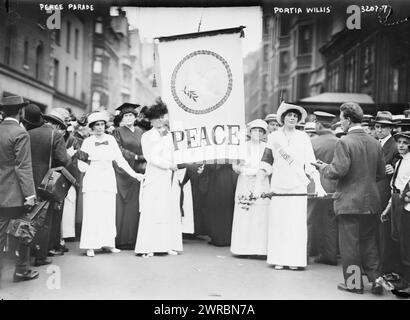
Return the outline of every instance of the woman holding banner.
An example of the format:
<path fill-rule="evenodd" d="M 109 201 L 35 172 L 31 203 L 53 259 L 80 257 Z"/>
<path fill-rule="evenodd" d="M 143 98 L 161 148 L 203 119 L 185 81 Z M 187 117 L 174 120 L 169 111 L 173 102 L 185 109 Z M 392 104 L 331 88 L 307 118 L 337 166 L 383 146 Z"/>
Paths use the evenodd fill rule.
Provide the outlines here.
<path fill-rule="evenodd" d="M 145 174 L 145 178 L 141 186 L 140 205 L 140 220 L 135 249 L 135 253 L 140 254 L 144 257 L 151 257 L 156 253 L 167 253 L 171 255 L 177 255 L 178 251 L 182 251 L 182 232 L 179 200 L 175 195 L 174 188 L 178 187 L 175 172 L 178 167 L 174 164 L 173 157 L 174 146 L 172 140 L 171 134 L 168 134 L 169 129 L 168 120 L 168 110 L 165 104 L 160 101 L 149 108 L 147 115 L 151 122 L 153 128 L 142 135 L 141 142 L 143 154 L 147 162 Z"/>
<path fill-rule="evenodd" d="M 250 135 L 250 141 L 246 141 L 246 157 L 245 161 L 238 164 L 233 164 L 233 170 L 239 174 L 236 190 L 234 215 L 232 228 L 231 249 L 231 253 L 238 255 L 267 255 L 268 225 L 268 219 L 269 199 L 259 199 L 249 208 L 243 206 L 240 201 L 241 197 L 246 196 L 254 189 L 256 183 L 261 184 L 261 190 L 267 192 L 269 188 L 268 172 L 261 181 L 257 181 L 257 174 L 262 156 L 266 146 L 262 139 L 267 132 L 268 126 L 266 122 L 260 119 L 256 119 L 248 124 Z"/>
<path fill-rule="evenodd" d="M 314 180 L 317 194 L 322 197 L 325 193 L 321 185 L 319 173 L 311 163 L 316 161 L 310 139 L 305 132 L 296 130 L 296 124 L 305 120 L 307 113 L 302 107 L 282 102 L 278 109 L 277 114 L 278 122 L 284 126 L 270 135 L 261 163 L 261 169 L 268 173 L 272 167 L 271 192 L 282 194 L 298 194 L 293 196 L 273 196 L 270 205 L 269 216 L 267 259 L 268 264 L 275 265 L 275 269 L 281 270 L 286 266 L 293 270 L 304 269 L 307 264 L 307 188 L 309 182 L 308 175 Z M 264 190 L 258 189 L 257 194 Z"/>

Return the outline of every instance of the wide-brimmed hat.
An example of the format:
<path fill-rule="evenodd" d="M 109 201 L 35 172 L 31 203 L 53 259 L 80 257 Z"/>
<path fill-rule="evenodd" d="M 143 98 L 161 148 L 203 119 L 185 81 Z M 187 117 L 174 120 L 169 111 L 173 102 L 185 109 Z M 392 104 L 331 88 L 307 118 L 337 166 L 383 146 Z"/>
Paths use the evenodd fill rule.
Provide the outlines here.
<path fill-rule="evenodd" d="M 264 130 L 266 134 L 267 130 L 267 124 L 264 120 L 260 119 L 256 119 L 248 123 L 248 127 L 250 131 L 251 130 L 255 128 L 260 128 Z"/>
<path fill-rule="evenodd" d="M 272 121 L 278 122 L 277 121 L 277 114 L 271 113 L 273 114 L 269 114 L 265 117 L 264 121 L 268 123 Z"/>
<path fill-rule="evenodd" d="M 406 138 L 410 140 L 410 131 L 403 131 L 398 133 L 397 132 L 394 136 L 395 141 L 396 140 L 401 137 L 402 137 Z"/>
<path fill-rule="evenodd" d="M 387 111 L 379 111 L 376 116 L 374 123 L 378 123 L 379 124 L 392 126 L 394 125 L 393 121 L 393 117 L 391 112 Z"/>
<path fill-rule="evenodd" d="M 307 133 L 316 133 L 316 123 L 314 122 L 307 122 L 304 127 L 304 131 Z"/>
<path fill-rule="evenodd" d="M 25 107 L 24 117 L 22 121 L 27 124 L 36 127 L 42 126 L 44 123 L 44 121 L 41 110 L 37 105 L 33 104 L 29 104 L 29 105 Z"/>
<path fill-rule="evenodd" d="M 11 107 L 20 108 L 25 106 L 29 104 L 29 102 L 24 101 L 23 97 L 19 96 L 6 96 L 8 97 L 3 97 L 1 103 L 0 102 L 0 107 L 5 107 L 9 108 Z"/>
<path fill-rule="evenodd" d="M 307 116 L 307 113 L 305 109 L 297 105 L 290 104 L 288 103 L 282 102 L 279 107 L 277 111 L 277 122 L 282 125 L 283 125 L 282 120 L 282 115 L 288 111 L 289 110 L 296 110 L 300 112 L 302 117 L 301 118 L 298 123 L 303 122 L 304 122 Z"/>
<path fill-rule="evenodd" d="M 43 115 L 43 117 L 44 119 L 53 123 L 55 123 L 61 126 L 65 129 L 67 129 L 67 126 L 66 119 L 70 117 L 70 115 L 68 111 L 66 109 L 62 108 L 54 108 L 47 114 Z"/>
<path fill-rule="evenodd" d="M 410 131 L 410 118 L 402 118 L 404 119 L 400 119 L 400 120 L 397 124 L 397 126 L 402 128 L 403 131 Z"/>
<path fill-rule="evenodd" d="M 108 118 L 107 114 L 105 112 L 97 111 L 99 112 L 94 112 L 89 115 L 88 118 L 88 125 L 91 127 L 93 123 L 97 122 L 98 121 L 103 121 L 107 124 L 109 119 Z"/>

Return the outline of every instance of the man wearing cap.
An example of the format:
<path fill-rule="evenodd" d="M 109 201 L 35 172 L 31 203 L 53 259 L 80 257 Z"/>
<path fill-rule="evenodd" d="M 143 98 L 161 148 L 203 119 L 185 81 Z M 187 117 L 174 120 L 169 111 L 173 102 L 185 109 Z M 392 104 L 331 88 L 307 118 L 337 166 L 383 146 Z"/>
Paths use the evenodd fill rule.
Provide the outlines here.
<path fill-rule="evenodd" d="M 312 218 L 310 225 L 313 226 L 313 233 L 318 232 L 318 242 L 319 246 L 318 251 L 319 255 L 314 262 L 332 265 L 337 265 L 337 253 L 338 249 L 337 242 L 337 224 L 333 206 L 333 199 L 318 199 L 312 202 L 311 214 Z M 318 159 L 326 163 L 331 163 L 333 159 L 334 153 L 338 139 L 333 133 L 331 129 L 333 120 L 336 118 L 335 115 L 321 111 L 315 111 L 314 114 L 316 117 L 316 126 L 317 138 L 312 140 L 312 144 L 316 159 Z M 324 177 L 323 171 L 320 176 L 321 182 L 323 187 L 327 193 L 334 193 L 336 188 L 336 181 Z"/>
<path fill-rule="evenodd" d="M 385 276 L 385 279 L 393 282 L 396 290 L 403 290 L 410 294 L 410 221 L 409 216 L 410 206 L 402 201 L 409 186 L 410 178 L 410 132 L 402 132 L 393 135 L 397 142 L 398 151 L 401 157 L 395 167 L 394 174 L 391 183 L 391 197 L 388 205 L 381 216 L 381 221 L 385 223 L 391 222 L 387 224 L 392 227 L 392 237 L 397 243 L 400 250 L 396 253 L 398 260 L 396 267 L 395 274 L 391 274 L 390 277 Z M 397 273 L 402 275 L 400 282 Z"/>
<path fill-rule="evenodd" d="M 43 119 L 47 122 L 58 132 L 64 137 L 65 145 L 68 154 L 71 158 L 80 147 L 81 143 L 71 136 L 71 135 L 67 130 L 67 125 L 70 119 L 70 114 L 65 108 L 52 108 L 48 114 L 43 115 Z M 54 204 L 55 208 L 51 225 L 49 244 L 49 256 L 62 255 L 68 250 L 61 244 L 61 229 L 64 207 L 63 205 Z M 72 175 L 76 176 L 76 166 L 75 161 L 71 161 L 67 168 Z"/>
<path fill-rule="evenodd" d="M 0 278 L 2 269 L 4 257 L 4 249 L 6 242 L 6 233 L 8 225 L 11 219 L 21 218 L 25 213 L 25 208 L 35 206 L 36 195 L 32 169 L 30 145 L 30 137 L 26 130 L 19 125 L 24 113 L 23 108 L 27 104 L 22 97 L 17 96 L 3 97 L 0 107 L 4 113 L 5 117 L 4 121 L 0 125 Z M 39 275 L 38 271 L 29 270 L 29 260 L 30 250 L 28 246 L 22 243 L 18 243 L 18 256 L 15 267 L 14 278 L 14 282 L 36 279 Z"/>
<path fill-rule="evenodd" d="M 337 289 L 359 294 L 363 293 L 362 271 L 363 269 L 372 285 L 371 293 L 376 294 L 382 294 L 383 290 L 379 255 L 376 238 L 380 211 L 380 201 L 376 182 L 385 177 L 385 167 L 380 144 L 363 131 L 361 124 L 364 110 L 358 104 L 351 102 L 340 105 L 340 119 L 343 130 L 348 134 L 337 141 L 333 161 L 329 165 L 319 160 L 316 164 L 325 178 L 337 180 L 336 191 L 334 199 L 334 209 L 338 219 L 339 243 L 343 270 L 344 282 L 339 284 Z"/>
<path fill-rule="evenodd" d="M 269 114 L 265 117 L 264 121 L 268 124 L 268 134 L 269 134 L 275 131 L 280 127 L 278 122 L 277 119 L 277 115 L 275 114 Z"/>
<path fill-rule="evenodd" d="M 51 159 L 51 167 L 66 166 L 69 162 L 69 157 L 66 150 L 63 136 L 49 125 L 44 122 L 40 108 L 34 104 L 29 104 L 25 109 L 25 115 L 22 122 L 30 136 L 33 174 L 36 191 L 49 169 Z M 35 266 L 50 264 L 52 259 L 47 258 L 51 224 L 53 213 L 53 208 L 50 208 L 46 216 L 43 229 L 38 233 L 37 237 L 40 248 L 35 257 Z"/>
<path fill-rule="evenodd" d="M 394 170 L 393 168 L 397 161 L 398 152 L 395 140 L 391 134 L 392 129 L 394 125 L 392 114 L 388 111 L 382 111 L 378 112 L 374 122 L 377 136 L 382 147 L 383 155 L 386 166 L 386 177 L 377 183 L 380 198 L 381 210 L 385 209 L 391 196 L 390 182 L 392 178 Z M 379 246 L 382 270 L 383 274 L 389 274 L 398 268 L 399 260 L 399 250 L 398 243 L 392 240 L 390 222 L 380 223 L 379 230 Z"/>

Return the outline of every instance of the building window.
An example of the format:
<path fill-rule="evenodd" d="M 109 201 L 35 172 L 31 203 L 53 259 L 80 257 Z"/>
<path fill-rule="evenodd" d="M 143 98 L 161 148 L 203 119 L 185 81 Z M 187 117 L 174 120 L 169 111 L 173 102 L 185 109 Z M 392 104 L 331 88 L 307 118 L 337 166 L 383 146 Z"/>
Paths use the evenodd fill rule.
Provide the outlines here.
<path fill-rule="evenodd" d="M 71 31 L 71 22 L 69 21 L 67 21 L 67 32 L 66 45 L 66 49 L 67 53 L 70 53 L 70 47 Z"/>
<path fill-rule="evenodd" d="M 76 89 L 77 87 L 77 72 L 74 72 L 73 81 L 73 97 L 76 97 L 77 95 Z"/>
<path fill-rule="evenodd" d="M 65 93 L 68 94 L 69 82 L 69 67 L 66 67 L 65 70 Z"/>
<path fill-rule="evenodd" d="M 93 72 L 97 74 L 101 74 L 102 72 L 102 57 L 100 56 L 96 56 L 94 61 L 93 68 Z"/>
<path fill-rule="evenodd" d="M 13 28 L 11 27 L 9 27 L 6 32 L 5 50 L 4 55 L 4 62 L 6 65 L 10 65 L 11 64 L 12 48 L 13 44 L 13 40 L 15 37 L 15 32 L 13 32 Z"/>
<path fill-rule="evenodd" d="M 264 45 L 263 54 L 264 62 L 268 62 L 269 60 L 269 45 L 267 44 Z"/>
<path fill-rule="evenodd" d="M 331 92 L 338 92 L 339 90 L 339 83 L 340 73 L 340 69 L 338 65 L 336 65 L 334 66 L 329 68 L 328 75 L 328 82 L 327 80 L 328 87 L 328 91 Z"/>
<path fill-rule="evenodd" d="M 40 79 L 42 73 L 43 67 L 43 55 L 44 57 L 43 48 L 43 44 L 41 43 L 40 42 L 37 46 L 36 51 L 35 76 L 36 79 Z"/>
<path fill-rule="evenodd" d="M 95 33 L 102 34 L 103 32 L 103 27 L 102 18 L 100 17 L 98 18 L 97 19 L 97 20 L 95 24 Z"/>
<path fill-rule="evenodd" d="M 298 99 L 304 98 L 309 96 L 309 86 L 310 74 L 308 73 L 303 73 L 298 75 L 298 93 L 299 91 Z"/>
<path fill-rule="evenodd" d="M 262 84 L 262 90 L 263 92 L 267 92 L 268 88 L 268 75 L 266 74 L 264 74 L 262 80 L 263 81 Z"/>
<path fill-rule="evenodd" d="M 58 59 L 54 59 L 54 87 L 57 91 L 59 88 L 59 61 Z"/>
<path fill-rule="evenodd" d="M 95 91 L 94 93 L 93 91 L 92 100 L 92 111 L 98 110 L 100 107 L 101 94 L 99 92 Z"/>
<path fill-rule="evenodd" d="M 75 55 L 75 59 L 79 58 L 78 57 L 78 53 L 79 37 L 79 30 L 77 29 L 75 29 L 75 52 L 74 50 Z"/>
<path fill-rule="evenodd" d="M 122 102 L 125 103 L 129 102 L 130 100 L 130 95 L 128 94 L 122 94 Z"/>
<path fill-rule="evenodd" d="M 301 54 L 308 54 L 312 52 L 312 27 L 311 25 L 307 25 L 305 26 L 301 26 L 299 29 L 299 46 L 298 53 Z"/>
<path fill-rule="evenodd" d="M 399 100 L 399 68 L 395 67 L 394 67 L 390 69 L 389 82 L 389 88 L 390 98 L 390 102 L 397 103 Z"/>
<path fill-rule="evenodd" d="M 297 53 L 297 33 L 295 29 L 292 33 L 293 35 L 292 39 L 293 49 L 293 56 L 296 57 Z"/>
<path fill-rule="evenodd" d="M 280 74 L 289 72 L 290 62 L 290 55 L 289 51 L 281 51 L 279 57 L 279 72 Z"/>
<path fill-rule="evenodd" d="M 356 55 L 354 54 L 352 55 L 346 59 L 345 74 L 345 92 L 355 92 L 356 82 L 357 66 L 357 62 Z"/>
<path fill-rule="evenodd" d="M 61 39 L 60 29 L 55 29 L 55 43 L 59 46 L 60 46 L 61 41 L 60 37 Z"/>
<path fill-rule="evenodd" d="M 367 85 L 371 83 L 372 81 L 373 75 L 373 71 L 375 59 L 375 47 L 373 43 L 365 46 L 362 50 L 362 62 L 363 60 L 362 68 L 363 68 L 361 73 L 362 75 L 362 83 L 363 85 Z"/>
<path fill-rule="evenodd" d="M 291 18 L 284 15 L 280 16 L 280 36 L 288 36 L 290 32 L 290 26 Z"/>
<path fill-rule="evenodd" d="M 24 66 L 28 66 L 28 49 L 29 43 L 27 37 L 24 42 L 24 53 L 23 64 Z"/>

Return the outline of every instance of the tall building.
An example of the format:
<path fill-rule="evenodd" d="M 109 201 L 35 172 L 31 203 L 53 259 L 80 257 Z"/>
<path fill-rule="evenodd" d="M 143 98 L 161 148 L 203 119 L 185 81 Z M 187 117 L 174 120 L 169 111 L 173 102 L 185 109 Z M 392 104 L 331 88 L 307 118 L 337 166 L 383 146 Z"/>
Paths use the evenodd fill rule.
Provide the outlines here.
<path fill-rule="evenodd" d="M 367 102 L 372 114 L 381 109 L 389 109 L 396 113 L 408 107 L 410 82 L 409 56 L 410 52 L 409 40 L 409 23 L 402 23 L 396 26 L 387 27 L 380 24 L 375 13 L 361 13 L 361 30 L 349 30 L 346 25 L 346 3 L 333 5 L 330 13 L 305 13 L 295 14 L 275 13 L 271 6 L 263 9 L 263 36 L 264 43 L 261 70 L 262 80 L 261 85 L 262 91 L 261 95 L 262 105 L 259 110 L 262 115 L 275 111 L 282 100 L 298 103 L 305 103 L 311 109 L 315 108 L 315 101 L 329 111 L 333 108 L 336 112 L 341 98 Z M 403 2 L 394 4 L 394 12 L 406 17 L 410 15 L 410 5 Z"/>
<path fill-rule="evenodd" d="M 69 107 L 76 113 L 85 112 L 87 104 L 87 90 L 83 90 L 89 83 L 87 76 L 87 63 L 89 63 L 87 42 L 85 38 L 87 34 L 87 23 L 84 15 L 67 12 L 61 15 L 61 30 L 49 30 L 46 26 L 49 15 L 43 11 L 39 10 L 38 5 L 31 3 L 18 3 L 14 2 L 9 14 L 1 7 L 0 19 L 0 96 L 19 95 L 36 104 L 45 112 L 54 107 Z"/>

